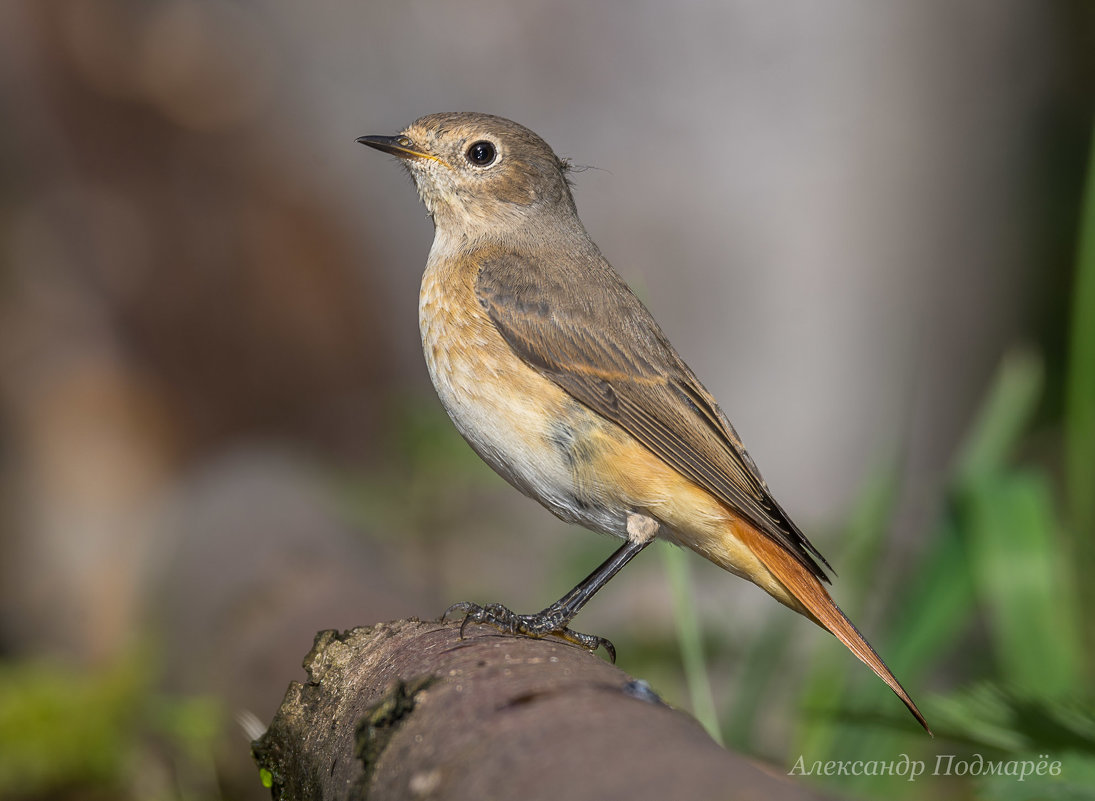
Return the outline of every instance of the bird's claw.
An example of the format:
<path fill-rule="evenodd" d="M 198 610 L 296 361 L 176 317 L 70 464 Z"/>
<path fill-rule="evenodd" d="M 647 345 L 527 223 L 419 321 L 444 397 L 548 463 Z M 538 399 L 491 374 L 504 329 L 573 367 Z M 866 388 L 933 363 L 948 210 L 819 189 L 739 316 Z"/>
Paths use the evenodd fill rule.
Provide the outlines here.
<path fill-rule="evenodd" d="M 502 604 L 494 603 L 482 605 L 471 602 L 458 602 L 449 607 L 440 618 L 444 620 L 456 612 L 465 614 L 459 630 L 462 639 L 468 623 L 488 624 L 507 634 L 537 638 L 554 635 L 593 652 L 603 646 L 608 654 L 611 662 L 615 664 L 616 654 L 614 646 L 607 638 L 575 631 L 566 626 L 568 621 L 562 613 L 550 607 L 536 614 L 516 614 Z"/>

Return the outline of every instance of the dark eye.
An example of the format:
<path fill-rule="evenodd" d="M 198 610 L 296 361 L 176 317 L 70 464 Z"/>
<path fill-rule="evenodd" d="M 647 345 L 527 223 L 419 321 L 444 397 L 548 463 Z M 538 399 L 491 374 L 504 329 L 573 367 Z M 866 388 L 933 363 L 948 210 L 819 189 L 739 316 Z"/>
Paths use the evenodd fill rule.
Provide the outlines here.
<path fill-rule="evenodd" d="M 470 146 L 466 152 L 466 157 L 471 164 L 482 167 L 490 165 L 496 159 L 496 151 L 494 145 L 488 141 L 477 141 Z"/>

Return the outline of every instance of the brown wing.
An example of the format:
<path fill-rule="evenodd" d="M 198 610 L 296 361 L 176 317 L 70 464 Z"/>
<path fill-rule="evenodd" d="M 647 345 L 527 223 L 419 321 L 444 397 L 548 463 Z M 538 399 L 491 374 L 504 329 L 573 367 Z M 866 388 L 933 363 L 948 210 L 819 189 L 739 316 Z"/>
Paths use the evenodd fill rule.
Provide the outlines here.
<path fill-rule="evenodd" d="M 476 280 L 476 296 L 505 340 L 524 361 L 554 382 L 574 398 L 624 428 L 651 451 L 730 507 L 794 556 L 819 579 L 828 580 L 815 558 L 830 566 L 779 506 L 719 406 L 675 351 L 645 307 L 597 252 L 549 263 L 508 253 L 485 260 Z"/>

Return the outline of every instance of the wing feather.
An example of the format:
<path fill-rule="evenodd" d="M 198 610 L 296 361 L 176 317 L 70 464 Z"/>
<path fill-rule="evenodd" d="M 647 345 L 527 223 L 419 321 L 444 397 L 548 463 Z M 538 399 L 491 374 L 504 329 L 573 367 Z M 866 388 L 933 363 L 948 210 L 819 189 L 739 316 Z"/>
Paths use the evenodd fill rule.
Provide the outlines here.
<path fill-rule="evenodd" d="M 718 404 L 672 347 L 648 311 L 597 252 L 550 262 L 508 253 L 484 259 L 475 284 L 477 298 L 506 342 L 526 363 L 543 374 L 577 400 L 622 427 L 647 448 L 717 498 L 790 553 L 818 579 L 828 580 L 818 562 L 830 566 L 779 506 Z"/>

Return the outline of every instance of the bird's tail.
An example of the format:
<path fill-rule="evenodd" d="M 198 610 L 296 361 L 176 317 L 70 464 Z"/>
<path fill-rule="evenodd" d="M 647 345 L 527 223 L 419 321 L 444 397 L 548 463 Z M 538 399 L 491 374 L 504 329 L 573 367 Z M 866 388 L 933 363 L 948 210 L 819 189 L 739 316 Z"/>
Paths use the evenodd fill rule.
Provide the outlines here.
<path fill-rule="evenodd" d="M 831 598 L 821 582 L 797 559 L 777 543 L 742 521 L 733 527 L 737 536 L 805 609 L 814 621 L 837 637 L 853 654 L 874 671 L 876 675 L 890 687 L 929 734 L 931 730 L 915 703 L 871 646 Z"/>

